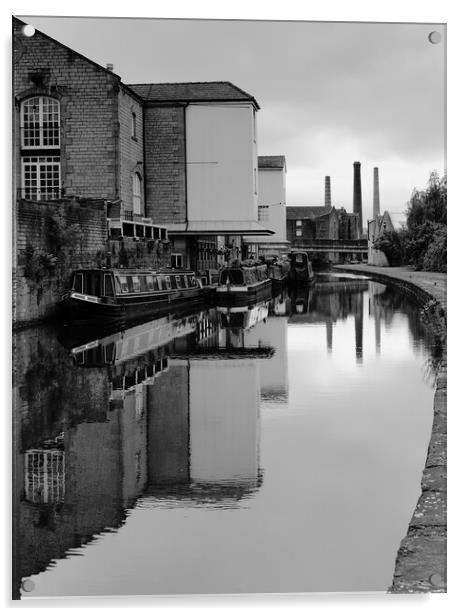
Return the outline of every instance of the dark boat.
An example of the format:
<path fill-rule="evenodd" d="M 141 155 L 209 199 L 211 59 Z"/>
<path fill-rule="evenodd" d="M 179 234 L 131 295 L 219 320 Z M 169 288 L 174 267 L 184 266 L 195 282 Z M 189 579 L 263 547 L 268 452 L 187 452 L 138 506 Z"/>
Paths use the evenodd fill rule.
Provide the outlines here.
<path fill-rule="evenodd" d="M 267 274 L 272 282 L 272 289 L 274 294 L 279 293 L 287 281 L 290 269 L 290 263 L 288 259 L 284 259 L 277 256 L 265 256 L 265 262 L 267 266 Z"/>
<path fill-rule="evenodd" d="M 296 251 L 289 254 L 290 262 L 290 270 L 288 274 L 288 282 L 295 285 L 298 284 L 313 284 L 315 281 L 315 276 L 312 268 L 311 261 L 307 253 L 308 252 L 300 252 Z"/>
<path fill-rule="evenodd" d="M 74 271 L 70 290 L 64 295 L 62 304 L 67 320 L 91 322 L 98 319 L 125 321 L 156 314 L 171 308 L 186 305 L 192 306 L 198 302 L 206 301 L 211 291 L 211 287 L 203 287 L 192 271 L 172 270 L 161 271 L 128 269 L 83 269 Z"/>
<path fill-rule="evenodd" d="M 216 304 L 226 306 L 231 305 L 242 306 L 271 298 L 272 292 L 272 282 L 268 275 L 266 264 L 252 265 L 240 264 L 242 265 L 226 267 L 221 270 L 219 276 L 219 284 L 216 289 Z"/>

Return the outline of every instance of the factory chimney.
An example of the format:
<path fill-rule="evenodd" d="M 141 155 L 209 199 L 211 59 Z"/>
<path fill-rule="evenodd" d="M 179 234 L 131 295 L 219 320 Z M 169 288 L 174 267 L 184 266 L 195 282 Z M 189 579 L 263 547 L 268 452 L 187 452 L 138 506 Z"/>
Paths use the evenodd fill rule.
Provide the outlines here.
<path fill-rule="evenodd" d="M 331 193 L 330 180 L 330 176 L 325 176 L 325 206 L 326 208 L 330 208 L 332 204 L 331 203 Z"/>
<path fill-rule="evenodd" d="M 354 170 L 353 193 L 353 213 L 359 214 L 358 225 L 359 235 L 362 236 L 362 206 L 361 183 L 361 163 L 357 161 L 353 163 Z"/>
<path fill-rule="evenodd" d="M 374 169 L 374 174 L 373 197 L 373 218 L 376 219 L 380 214 L 380 210 L 379 187 L 379 180 L 378 169 L 376 166 Z"/>

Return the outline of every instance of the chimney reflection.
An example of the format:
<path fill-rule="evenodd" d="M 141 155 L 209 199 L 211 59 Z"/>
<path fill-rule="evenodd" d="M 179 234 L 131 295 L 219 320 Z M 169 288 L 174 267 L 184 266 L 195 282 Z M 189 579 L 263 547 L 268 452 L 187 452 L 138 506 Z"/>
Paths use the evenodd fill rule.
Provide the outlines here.
<path fill-rule="evenodd" d="M 327 319 L 326 322 L 326 335 L 327 351 L 330 355 L 332 351 L 333 339 L 333 323 L 331 319 Z"/>
<path fill-rule="evenodd" d="M 355 302 L 355 316 L 354 320 L 355 326 L 355 341 L 356 361 L 359 365 L 363 363 L 363 309 L 364 305 L 363 292 L 356 293 Z"/>

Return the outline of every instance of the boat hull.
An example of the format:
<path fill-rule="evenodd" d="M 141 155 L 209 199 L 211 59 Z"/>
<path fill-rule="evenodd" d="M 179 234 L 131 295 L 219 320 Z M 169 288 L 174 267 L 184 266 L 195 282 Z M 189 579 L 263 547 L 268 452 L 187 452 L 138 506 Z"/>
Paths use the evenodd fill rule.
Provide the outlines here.
<path fill-rule="evenodd" d="M 79 294 L 71 293 L 62 301 L 62 308 L 65 322 L 84 322 L 89 323 L 98 320 L 124 322 L 138 319 L 148 316 L 157 315 L 173 308 L 181 308 L 185 306 L 194 306 L 208 302 L 213 291 L 210 287 L 195 288 L 179 290 L 173 293 L 166 293 L 158 294 L 152 297 L 119 298 L 106 302 L 80 298 Z"/>
<path fill-rule="evenodd" d="M 268 279 L 256 284 L 248 286 L 226 287 L 217 287 L 216 292 L 216 304 L 219 306 L 244 306 L 253 303 L 259 302 L 268 299 L 272 298 L 272 281 Z"/>

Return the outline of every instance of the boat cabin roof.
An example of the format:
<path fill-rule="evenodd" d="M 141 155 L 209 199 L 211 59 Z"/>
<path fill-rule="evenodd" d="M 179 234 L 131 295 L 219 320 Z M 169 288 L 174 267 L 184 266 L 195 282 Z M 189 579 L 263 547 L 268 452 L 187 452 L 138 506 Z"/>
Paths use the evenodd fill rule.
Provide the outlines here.
<path fill-rule="evenodd" d="M 159 270 L 151 269 L 129 268 L 115 268 L 101 269 L 87 268 L 83 269 L 74 270 L 74 274 L 79 273 L 79 274 L 86 273 L 108 274 L 112 274 L 120 276 L 153 275 L 182 275 L 189 274 L 194 275 L 194 271 L 190 270 L 174 269 L 168 269 L 170 268 Z"/>

